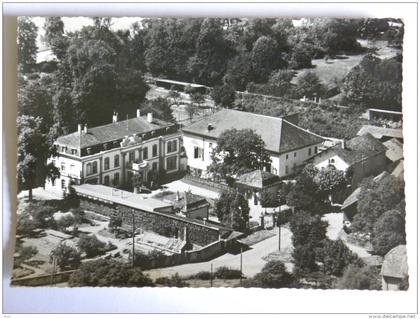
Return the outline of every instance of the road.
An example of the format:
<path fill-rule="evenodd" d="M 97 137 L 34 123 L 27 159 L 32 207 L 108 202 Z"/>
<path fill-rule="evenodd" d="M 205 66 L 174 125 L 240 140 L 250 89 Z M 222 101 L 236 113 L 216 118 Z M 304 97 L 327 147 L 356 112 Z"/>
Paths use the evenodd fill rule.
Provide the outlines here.
<path fill-rule="evenodd" d="M 144 272 L 147 274 L 153 279 L 166 276 L 166 277 L 171 276 L 177 273 L 181 276 L 186 276 L 195 274 L 201 271 L 210 271 L 212 263 L 214 270 L 222 266 L 238 269 L 240 268 L 240 254 L 235 255 L 230 253 L 228 253 L 207 262 L 185 264 L 171 267 L 150 270 Z M 261 271 L 266 262 L 263 258 L 278 248 L 278 228 L 276 228 L 272 231 L 277 234 L 250 247 L 251 249 L 243 252 L 242 257 L 243 272 L 245 276 L 250 277 Z M 281 239 L 282 251 L 285 250 L 290 251 L 291 243 L 291 232 L 287 229 L 282 227 L 281 232 Z M 285 263 L 286 267 L 291 270 L 293 266 L 289 263 Z"/>

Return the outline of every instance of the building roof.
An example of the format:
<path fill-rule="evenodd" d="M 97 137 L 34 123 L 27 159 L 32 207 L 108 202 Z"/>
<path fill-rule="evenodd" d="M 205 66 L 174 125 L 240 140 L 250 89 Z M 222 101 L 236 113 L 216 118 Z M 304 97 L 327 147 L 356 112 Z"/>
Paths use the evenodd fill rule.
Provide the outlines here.
<path fill-rule="evenodd" d="M 92 184 L 84 184 L 80 185 L 74 185 L 72 186 L 78 194 L 93 197 L 108 202 L 121 204 L 130 207 L 149 212 L 155 212 L 159 211 L 163 209 L 168 209 L 172 208 L 172 205 L 156 199 L 144 197 L 143 195 L 120 190 L 115 188 L 102 185 Z"/>
<path fill-rule="evenodd" d="M 267 150 L 278 153 L 283 153 L 315 144 L 323 143 L 324 139 L 281 118 L 267 116 L 253 113 L 227 109 L 222 110 L 209 116 L 202 120 L 183 128 L 184 132 L 207 137 L 216 140 L 225 130 L 234 129 L 251 129 L 261 136 L 265 144 Z M 212 129 L 208 130 L 208 124 L 212 124 Z"/>
<path fill-rule="evenodd" d="M 367 134 L 360 136 L 354 138 L 345 142 L 345 147 L 343 148 L 341 143 L 338 144 L 330 148 L 323 152 L 317 154 L 315 157 L 321 156 L 327 152 L 331 153 L 338 156 L 345 162 L 350 166 L 351 166 L 364 159 L 369 158 L 381 152 L 386 152 L 386 147 L 371 135 L 368 132 Z"/>
<path fill-rule="evenodd" d="M 236 183 L 239 184 L 254 188 L 261 189 L 267 186 L 269 186 L 280 182 L 280 180 L 279 176 L 262 170 L 254 170 L 254 171 L 241 175 Z"/>
<path fill-rule="evenodd" d="M 369 133 L 374 137 L 377 139 L 381 139 L 384 137 L 403 139 L 402 129 L 394 129 L 375 126 L 369 125 L 365 125 L 358 131 L 357 135 L 361 136 L 367 133 Z"/>
<path fill-rule="evenodd" d="M 387 148 L 386 152 L 385 154 L 387 158 L 393 162 L 397 161 L 403 158 L 403 145 L 401 142 L 394 138 L 391 139 L 383 143 Z"/>
<path fill-rule="evenodd" d="M 91 128 L 88 128 L 87 133 L 81 132 L 83 133 L 76 132 L 60 137 L 56 140 L 58 144 L 74 148 L 82 148 L 105 143 L 121 139 L 127 136 L 135 134 L 143 133 L 174 125 L 158 119 L 153 119 L 152 123 L 147 122 L 147 116 L 142 116 L 138 118 L 137 117 L 104 125 Z"/>
<path fill-rule="evenodd" d="M 176 193 L 171 191 L 164 191 L 154 195 L 153 198 L 158 199 L 164 202 L 169 203 L 175 208 L 177 208 L 181 210 L 185 209 L 188 211 L 192 209 L 196 209 L 210 205 L 206 198 L 202 196 L 194 194 L 189 191 L 181 192 Z"/>
<path fill-rule="evenodd" d="M 391 174 L 392 175 L 398 178 L 403 177 L 404 175 L 404 162 L 402 159 L 398 164 L 393 170 Z"/>
<path fill-rule="evenodd" d="M 342 210 L 346 209 L 347 208 L 358 201 L 359 195 L 361 191 L 361 187 L 359 187 L 353 191 L 344 201 L 342 205 Z M 389 173 L 386 173 L 385 171 L 374 177 L 374 181 L 377 182 L 379 181 Z"/>
<path fill-rule="evenodd" d="M 381 273 L 382 276 L 397 278 L 402 278 L 400 279 L 407 278 L 408 274 L 407 253 L 405 245 L 399 245 L 390 250 L 385 256 L 382 266 Z"/>

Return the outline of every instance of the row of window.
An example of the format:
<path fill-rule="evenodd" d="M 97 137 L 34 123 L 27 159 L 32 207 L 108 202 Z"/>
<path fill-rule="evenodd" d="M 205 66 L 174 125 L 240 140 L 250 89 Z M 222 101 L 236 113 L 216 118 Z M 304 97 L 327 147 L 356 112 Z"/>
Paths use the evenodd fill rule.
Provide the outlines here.
<path fill-rule="evenodd" d="M 310 148 L 312 147 L 308 148 L 308 156 L 311 156 L 312 154 L 312 148 Z M 316 145 L 314 148 L 314 154 L 317 154 L 318 152 L 318 148 Z M 294 152 L 293 158 L 294 157 L 298 156 L 297 155 L 297 152 Z M 289 154 L 286 154 L 286 161 L 289 157 Z"/>
<path fill-rule="evenodd" d="M 114 175 L 113 182 L 114 185 L 119 185 L 120 181 L 120 175 L 119 173 L 115 173 Z M 110 177 L 111 176 L 107 175 L 105 176 L 104 177 L 104 182 L 103 180 L 104 185 L 109 186 L 110 184 Z"/>

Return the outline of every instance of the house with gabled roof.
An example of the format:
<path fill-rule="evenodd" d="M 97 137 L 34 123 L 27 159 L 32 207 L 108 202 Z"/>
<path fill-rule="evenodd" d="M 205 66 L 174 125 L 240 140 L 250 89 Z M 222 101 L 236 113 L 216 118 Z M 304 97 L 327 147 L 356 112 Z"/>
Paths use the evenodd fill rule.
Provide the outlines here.
<path fill-rule="evenodd" d="M 353 189 L 357 188 L 361 180 L 366 177 L 379 174 L 386 169 L 386 158 L 385 153 L 387 149 L 381 142 L 374 138 L 371 134 L 368 133 L 354 138 L 347 141 L 343 141 L 334 146 L 329 148 L 313 157 L 312 162 L 316 168 L 321 169 L 332 165 L 337 169 L 348 173 L 352 178 L 352 183 Z"/>
<path fill-rule="evenodd" d="M 261 136 L 270 155 L 271 163 L 265 170 L 279 176 L 284 177 L 293 174 L 298 166 L 302 165 L 309 158 L 318 152 L 324 141 L 323 138 L 304 129 L 282 118 L 268 116 L 235 110 L 227 109 L 223 109 L 197 122 L 183 128 L 183 140 L 184 146 L 188 160 L 188 167 L 198 175 L 205 175 L 208 167 L 212 161 L 211 155 L 219 137 L 225 131 L 231 129 L 251 129 Z"/>
<path fill-rule="evenodd" d="M 141 116 L 137 109 L 137 116 L 126 120 L 118 121 L 118 114 L 114 114 L 110 124 L 89 128 L 85 125 L 78 125 L 78 130 L 72 133 L 58 137 L 54 143 L 58 152 L 58 156 L 50 158 L 48 162 L 52 163 L 60 170 L 60 177 L 58 181 L 47 180 L 45 185 L 48 190 L 61 193 L 68 192 L 70 184 L 81 184 L 86 183 L 119 186 L 131 183 L 134 176 L 139 174 L 139 179 L 144 183 L 150 183 L 159 173 L 172 174 L 184 169 L 182 160 L 183 156 L 181 132 L 176 124 L 153 118 L 152 113 Z"/>
<path fill-rule="evenodd" d="M 408 285 L 408 271 L 407 254 L 407 250 L 405 245 L 400 245 L 393 248 L 385 255 L 381 270 L 382 282 L 382 290 L 388 290 L 395 291 L 399 290 L 406 289 Z"/>

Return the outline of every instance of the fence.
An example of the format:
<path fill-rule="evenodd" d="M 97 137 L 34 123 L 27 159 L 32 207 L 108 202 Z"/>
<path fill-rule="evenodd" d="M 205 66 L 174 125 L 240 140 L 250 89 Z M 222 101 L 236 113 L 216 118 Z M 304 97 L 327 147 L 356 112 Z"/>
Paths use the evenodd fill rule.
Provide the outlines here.
<path fill-rule="evenodd" d="M 60 283 L 68 281 L 70 277 L 73 273 L 76 270 L 71 270 L 67 271 L 59 272 L 52 274 L 42 275 L 34 277 L 25 278 L 17 279 L 12 279 L 11 281 L 11 285 L 14 286 L 45 286 L 53 284 Z"/>
<path fill-rule="evenodd" d="M 188 174 L 184 176 L 184 180 L 193 182 L 194 183 L 201 184 L 201 185 L 217 189 L 223 191 L 228 191 L 232 189 L 228 186 L 229 185 L 219 183 L 209 180 L 198 177 Z"/>

